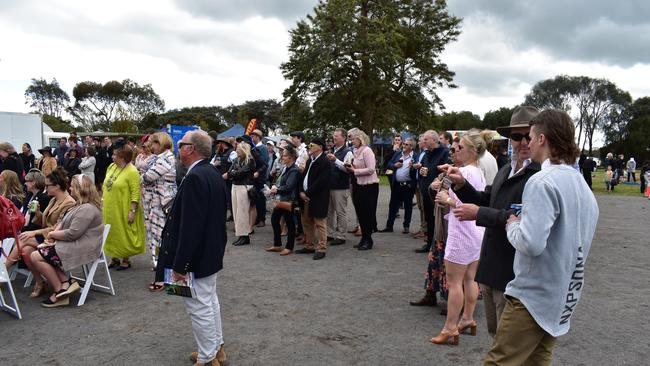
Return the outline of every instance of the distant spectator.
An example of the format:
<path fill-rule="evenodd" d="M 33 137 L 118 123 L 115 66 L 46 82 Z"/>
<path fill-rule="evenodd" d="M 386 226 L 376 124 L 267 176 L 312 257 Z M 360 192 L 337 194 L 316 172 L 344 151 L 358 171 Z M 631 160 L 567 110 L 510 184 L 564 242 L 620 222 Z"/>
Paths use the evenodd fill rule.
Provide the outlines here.
<path fill-rule="evenodd" d="M 37 161 L 36 165 L 39 170 L 43 173 L 43 175 L 47 176 L 53 172 L 56 168 L 58 164 L 55 157 L 53 157 L 52 151 L 51 147 L 47 146 L 38 150 L 42 157 Z"/>
<path fill-rule="evenodd" d="M 95 176 L 96 158 L 95 156 L 96 152 L 95 145 L 90 144 L 85 147 L 85 156 L 81 159 L 81 163 L 79 165 L 79 169 L 82 174 L 89 177 L 94 184 L 95 182 Z"/>
<path fill-rule="evenodd" d="M 640 188 L 640 192 L 642 195 L 645 194 L 646 188 L 648 184 L 648 179 L 647 177 L 650 173 L 650 160 L 646 160 L 641 168 L 640 175 L 640 181 L 641 185 Z"/>
<path fill-rule="evenodd" d="M 22 185 L 20 182 L 16 173 L 11 170 L 5 170 L 0 173 L 0 194 L 14 203 L 19 210 L 21 210 L 23 204 L 24 194 Z"/>
<path fill-rule="evenodd" d="M 23 164 L 23 168 L 25 172 L 29 172 L 31 169 L 35 167 L 35 157 L 32 151 L 31 145 L 28 143 L 24 143 L 22 146 L 22 152 L 18 155 L 21 159 Z"/>
<path fill-rule="evenodd" d="M 627 181 L 630 182 L 631 177 L 633 182 L 636 182 L 635 170 L 636 168 L 636 162 L 633 157 L 632 158 L 631 156 L 626 165 L 627 171 Z"/>
<path fill-rule="evenodd" d="M 614 172 L 611 165 L 609 165 L 606 172 L 605 173 L 605 178 L 606 191 L 608 192 L 613 191 L 613 189 L 614 183 L 613 185 L 614 177 Z"/>
<path fill-rule="evenodd" d="M 61 137 L 59 141 L 59 145 L 54 151 L 53 155 L 56 159 L 58 167 L 59 166 L 63 166 L 64 161 L 67 151 L 68 153 L 69 147 L 67 144 L 67 138 L 65 137 Z"/>
<path fill-rule="evenodd" d="M 80 173 L 79 167 L 81 160 L 77 151 L 75 148 L 71 148 L 68 153 L 68 156 L 64 160 L 63 167 L 68 172 L 68 178 Z"/>
<path fill-rule="evenodd" d="M 2 142 L 0 145 L 0 172 L 6 170 L 10 170 L 15 172 L 19 180 L 22 184 L 24 180 L 24 169 L 22 161 L 11 144 L 7 142 Z"/>

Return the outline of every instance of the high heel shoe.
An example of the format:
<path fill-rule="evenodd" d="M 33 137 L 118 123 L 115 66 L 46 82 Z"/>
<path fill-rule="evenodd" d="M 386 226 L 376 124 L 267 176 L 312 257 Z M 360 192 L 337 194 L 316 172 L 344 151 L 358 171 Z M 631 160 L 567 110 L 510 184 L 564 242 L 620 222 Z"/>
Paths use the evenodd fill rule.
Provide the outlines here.
<path fill-rule="evenodd" d="M 35 298 L 40 297 L 45 293 L 47 289 L 47 285 L 43 282 L 36 282 L 32 291 L 29 296 L 29 298 Z"/>
<path fill-rule="evenodd" d="M 459 343 L 459 334 L 458 330 L 453 331 L 453 332 L 443 329 L 438 336 L 435 337 L 430 340 L 431 343 L 442 345 L 442 344 L 446 344 L 450 343 L 452 345 L 458 345 Z"/>
<path fill-rule="evenodd" d="M 476 321 L 473 320 L 473 321 L 465 325 L 461 326 L 459 325 L 458 330 L 459 334 L 462 333 L 464 333 L 465 330 L 469 329 L 472 336 L 476 336 L 477 332 L 477 325 Z"/>

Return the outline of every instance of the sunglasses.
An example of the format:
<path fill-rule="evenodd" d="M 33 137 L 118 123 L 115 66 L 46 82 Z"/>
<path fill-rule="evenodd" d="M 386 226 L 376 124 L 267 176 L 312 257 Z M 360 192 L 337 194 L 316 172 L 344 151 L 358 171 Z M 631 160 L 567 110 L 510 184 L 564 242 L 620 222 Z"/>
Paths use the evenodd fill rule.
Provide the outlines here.
<path fill-rule="evenodd" d="M 514 141 L 518 142 L 525 138 L 529 143 L 531 140 L 529 133 L 524 134 L 520 133 L 513 133 L 510 135 L 510 139 Z"/>
<path fill-rule="evenodd" d="M 194 144 L 192 143 L 184 142 L 180 142 L 179 141 L 178 146 L 179 149 L 185 146 L 190 146 Z"/>

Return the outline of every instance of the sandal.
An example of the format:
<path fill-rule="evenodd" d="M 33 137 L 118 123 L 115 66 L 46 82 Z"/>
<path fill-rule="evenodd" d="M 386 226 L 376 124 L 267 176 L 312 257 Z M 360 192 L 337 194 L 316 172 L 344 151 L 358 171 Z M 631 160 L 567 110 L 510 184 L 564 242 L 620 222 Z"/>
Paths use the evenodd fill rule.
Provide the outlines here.
<path fill-rule="evenodd" d="M 65 291 L 63 289 L 59 291 L 54 293 L 53 294 L 56 300 L 54 301 L 51 300 L 52 295 L 45 300 L 40 304 L 44 307 L 50 308 L 69 305 L 70 301 L 69 297 L 59 298 L 57 297 Z"/>
<path fill-rule="evenodd" d="M 119 259 L 112 258 L 111 262 L 108 267 L 109 268 L 114 268 L 120 266 L 121 262 Z"/>
<path fill-rule="evenodd" d="M 130 268 L 131 268 L 131 263 L 128 261 L 122 261 L 122 262 L 116 269 L 117 271 L 121 271 L 126 270 Z"/>
<path fill-rule="evenodd" d="M 46 292 L 47 288 L 47 284 L 44 282 L 36 282 L 32 291 L 29 296 L 29 298 L 36 298 L 41 296 Z"/>
<path fill-rule="evenodd" d="M 63 289 L 55 294 L 57 299 L 66 296 L 71 295 L 71 294 L 80 290 L 80 286 L 77 281 L 74 281 L 71 279 L 68 280 L 61 283 L 63 284 L 68 283 L 68 286 L 69 285 L 67 289 Z"/>
<path fill-rule="evenodd" d="M 153 282 L 149 284 L 149 291 L 154 292 L 159 292 L 163 290 L 164 288 L 164 284 L 160 283 Z"/>

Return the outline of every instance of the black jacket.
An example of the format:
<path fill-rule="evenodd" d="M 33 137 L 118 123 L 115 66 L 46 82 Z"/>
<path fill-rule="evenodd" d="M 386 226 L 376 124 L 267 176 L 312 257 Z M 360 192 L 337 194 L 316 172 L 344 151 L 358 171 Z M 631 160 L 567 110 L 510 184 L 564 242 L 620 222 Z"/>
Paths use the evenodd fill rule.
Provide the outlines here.
<path fill-rule="evenodd" d="M 301 178 L 298 184 L 300 192 L 304 192 L 310 199 L 309 208 L 309 216 L 316 218 L 323 218 L 327 217 L 328 211 L 330 183 L 331 165 L 324 152 L 317 159 L 312 162 L 312 158 L 308 158 Z M 305 192 L 304 190 L 303 183 L 306 176 L 308 180 L 308 188 Z M 301 208 L 304 204 L 304 201 L 300 200 Z M 306 173 L 309 173 L 308 178 Z"/>
<path fill-rule="evenodd" d="M 297 167 L 294 163 L 283 172 L 277 184 L 277 195 L 279 200 L 284 201 L 295 201 L 297 198 L 298 186 L 301 182 L 301 175 Z"/>
<path fill-rule="evenodd" d="M 163 268 L 171 268 L 176 272 L 182 274 L 194 271 L 196 278 L 207 277 L 217 272 L 223 268 L 223 259 L 227 238 L 225 222 L 226 204 L 226 185 L 216 168 L 204 160 L 200 162 L 190 170 L 179 187 L 170 212 L 163 230 L 161 248 L 157 271 L 156 280 L 163 280 Z"/>
<path fill-rule="evenodd" d="M 507 283 L 514 279 L 513 265 L 515 250 L 508 241 L 505 228 L 506 222 L 511 213 L 510 204 L 521 204 L 524 187 L 528 179 L 540 170 L 540 164 L 532 162 L 524 169 L 512 177 L 508 179 L 512 167 L 508 164 L 499 170 L 491 186 L 487 186 L 484 192 L 478 192 L 468 183 L 464 184 L 459 190 L 454 187 L 454 191 L 462 202 L 475 204 L 480 206 L 477 216 L 476 225 L 486 227 L 475 281 L 504 292 Z"/>
<path fill-rule="evenodd" d="M 0 172 L 6 170 L 10 170 L 14 171 L 17 175 L 21 183 L 24 183 L 24 169 L 22 161 L 15 152 L 8 155 L 4 160 L 0 159 Z"/>
<path fill-rule="evenodd" d="M 68 177 L 71 178 L 75 175 L 80 173 L 79 166 L 81 162 L 81 159 L 77 157 L 73 158 L 67 157 L 64 160 L 63 168 L 65 169 L 68 174 Z"/>
<path fill-rule="evenodd" d="M 449 149 L 443 146 L 439 146 L 433 150 L 427 150 L 422 158 L 420 162 L 422 166 L 428 168 L 428 172 L 427 176 L 419 175 L 419 188 L 423 197 L 429 197 L 428 192 L 429 186 L 438 175 L 439 172 L 437 168 L 440 165 L 450 163 Z"/>
<path fill-rule="evenodd" d="M 228 172 L 228 179 L 232 181 L 234 185 L 254 185 L 254 179 L 253 175 L 256 167 L 256 161 L 250 158 L 248 164 L 244 163 L 244 161 L 238 157 L 231 166 Z"/>

